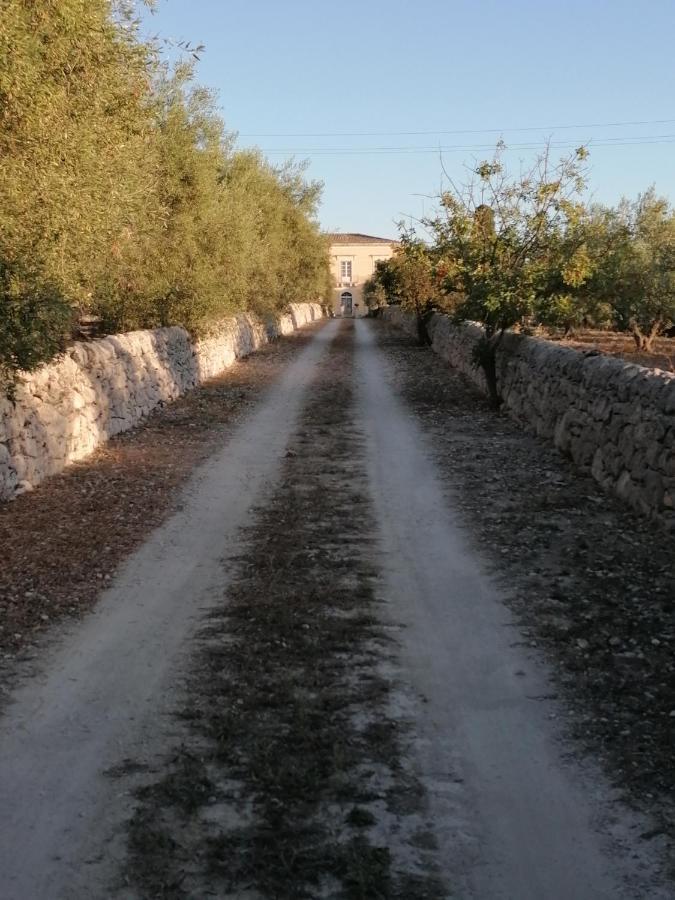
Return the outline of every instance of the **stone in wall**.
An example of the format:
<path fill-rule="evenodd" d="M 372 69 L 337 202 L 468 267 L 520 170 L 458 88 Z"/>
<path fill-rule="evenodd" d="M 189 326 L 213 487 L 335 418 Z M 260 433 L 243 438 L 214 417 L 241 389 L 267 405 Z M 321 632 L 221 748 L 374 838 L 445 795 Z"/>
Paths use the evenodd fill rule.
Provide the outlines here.
<path fill-rule="evenodd" d="M 172 327 L 114 335 L 88 343 L 78 342 L 59 358 L 20 378 L 12 401 L 0 393 L 0 501 L 34 487 L 47 477 L 60 471 L 71 462 L 83 459 L 109 438 L 138 424 L 161 402 L 169 402 L 204 381 L 219 374 L 236 360 L 256 350 L 264 343 L 322 317 L 323 309 L 319 303 L 291 304 L 289 312 L 265 323 L 248 314 L 240 315 L 227 320 L 211 335 L 193 342 L 184 328 Z"/>

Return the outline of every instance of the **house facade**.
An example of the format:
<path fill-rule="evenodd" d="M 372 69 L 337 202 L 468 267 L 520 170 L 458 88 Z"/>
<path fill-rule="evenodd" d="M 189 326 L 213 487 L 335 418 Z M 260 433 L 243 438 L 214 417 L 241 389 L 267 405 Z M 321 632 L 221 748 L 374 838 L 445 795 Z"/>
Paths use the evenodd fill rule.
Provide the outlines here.
<path fill-rule="evenodd" d="M 329 233 L 331 272 L 334 286 L 332 301 L 333 312 L 337 316 L 358 317 L 368 314 L 363 295 L 363 285 L 373 275 L 377 261 L 391 258 L 397 245 L 395 240 L 356 233 Z"/>

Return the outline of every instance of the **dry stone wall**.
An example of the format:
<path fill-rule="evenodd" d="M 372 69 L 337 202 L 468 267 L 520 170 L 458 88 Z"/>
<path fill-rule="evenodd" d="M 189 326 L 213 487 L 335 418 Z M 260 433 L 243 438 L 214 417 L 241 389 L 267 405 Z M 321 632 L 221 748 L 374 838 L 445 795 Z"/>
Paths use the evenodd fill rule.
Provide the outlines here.
<path fill-rule="evenodd" d="M 605 488 L 616 494 L 641 513 L 659 518 L 675 531 L 675 375 L 656 369 L 649 369 L 592 351 L 580 351 L 543 340 L 507 333 L 497 353 L 497 379 L 505 410 L 510 416 L 542 438 L 551 442 Z M 482 333 L 478 326 L 456 326 L 445 315 L 435 315 L 428 326 L 434 351 L 485 391 L 484 377 L 472 364 L 472 350 Z M 384 311 L 384 318 L 416 335 L 415 319 L 395 306 Z"/>
<path fill-rule="evenodd" d="M 235 360 L 252 352 L 268 341 L 322 317 L 323 311 L 319 303 L 292 304 L 289 312 L 265 324 L 250 315 L 240 315 L 226 321 L 215 335 L 193 342 L 184 328 L 171 327 L 113 335 L 91 342 L 77 342 L 60 358 L 19 379 L 13 400 L 0 395 L 0 499 L 5 500 L 34 487 L 47 477 L 60 471 L 71 462 L 83 459 L 110 437 L 136 425 L 160 403 L 170 401 L 232 365 Z"/>

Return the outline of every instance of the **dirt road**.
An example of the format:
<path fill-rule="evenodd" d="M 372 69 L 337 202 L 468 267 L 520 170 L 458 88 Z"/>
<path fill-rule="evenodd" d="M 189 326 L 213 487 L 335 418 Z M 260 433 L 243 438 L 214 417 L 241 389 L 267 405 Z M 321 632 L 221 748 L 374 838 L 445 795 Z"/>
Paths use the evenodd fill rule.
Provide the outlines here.
<path fill-rule="evenodd" d="M 659 857 L 640 838 L 653 824 L 624 808 L 593 761 L 583 761 L 556 724 L 566 716 L 545 660 L 520 635 L 505 594 L 474 545 L 444 485 L 428 436 L 395 389 L 391 360 L 374 339 L 378 323 L 328 322 L 217 453 L 195 473 L 174 514 L 127 560 L 89 618 L 58 636 L 35 673 L 22 679 L 0 723 L 0 897 L 15 900 L 110 897 L 363 898 L 490 900 L 587 900 L 673 897 L 673 890 L 659 882 Z"/>

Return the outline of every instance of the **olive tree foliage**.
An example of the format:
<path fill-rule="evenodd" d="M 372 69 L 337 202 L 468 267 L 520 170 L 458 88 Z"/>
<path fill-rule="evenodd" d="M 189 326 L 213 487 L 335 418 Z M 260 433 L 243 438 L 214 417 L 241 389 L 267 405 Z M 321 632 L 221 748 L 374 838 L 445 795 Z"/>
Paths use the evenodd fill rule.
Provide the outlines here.
<path fill-rule="evenodd" d="M 560 327 L 567 332 L 580 325 L 631 332 L 638 350 L 651 351 L 656 337 L 675 323 L 675 213 L 666 199 L 658 197 L 652 188 L 633 201 L 624 198 L 617 207 L 591 206 L 561 239 L 576 242 L 576 262 L 582 263 L 579 271 L 567 269 L 567 285 L 550 294 L 545 291 L 540 300 L 537 320 L 547 326 Z"/>
<path fill-rule="evenodd" d="M 290 301 L 317 299 L 329 285 L 327 248 L 315 218 L 321 185 L 305 181 L 303 167 L 291 163 L 275 169 L 257 152 L 238 151 L 216 112 L 214 95 L 195 84 L 191 66 L 183 62 L 171 71 L 162 61 L 158 46 L 141 40 L 131 0 L 1 0 L 0 31 L 0 320 L 0 369 L 6 374 L 49 358 L 66 340 L 70 320 L 84 312 L 99 314 L 109 331 L 178 323 L 200 332 L 237 310 L 253 310 L 264 314 L 281 309 Z"/>
<path fill-rule="evenodd" d="M 675 212 L 665 198 L 659 198 L 653 188 L 633 201 L 623 199 L 616 209 L 602 208 L 595 213 L 599 224 L 595 231 L 593 248 L 597 263 L 589 286 L 591 295 L 606 311 L 613 327 L 623 331 L 630 331 L 639 350 L 651 351 L 656 337 L 675 323 Z"/>
<path fill-rule="evenodd" d="M 237 192 L 240 213 L 237 221 L 242 224 L 248 212 L 247 227 L 241 238 L 250 242 L 253 251 L 240 255 L 241 264 L 245 266 L 245 275 L 241 278 L 246 287 L 242 308 L 251 309 L 263 316 L 273 311 L 282 309 L 290 302 L 298 302 L 330 296 L 332 289 L 329 266 L 328 239 L 320 233 L 317 214 L 321 191 L 321 183 L 306 181 L 303 175 L 307 164 L 290 161 L 278 168 L 272 166 L 256 151 L 247 151 L 233 156 L 232 189 Z"/>
<path fill-rule="evenodd" d="M 95 282 L 91 308 L 104 319 L 106 328 L 123 330 L 179 323 L 192 327 L 203 320 L 208 310 L 219 303 L 219 288 L 222 283 L 219 182 L 228 137 L 213 110 L 213 99 L 209 93 L 193 84 L 191 66 L 181 63 L 174 73 L 160 66 L 153 73 L 153 90 L 148 99 L 147 115 L 152 123 L 150 146 L 153 164 L 152 173 L 154 216 L 145 221 L 142 231 L 123 230 L 113 243 L 106 267 Z"/>
<path fill-rule="evenodd" d="M 0 263 L 4 274 L 0 284 L 0 368 L 30 367 L 49 355 L 63 340 L 69 313 L 90 303 L 92 286 L 104 270 L 115 242 L 140 232 L 160 211 L 155 191 L 156 175 L 152 152 L 152 128 L 145 104 L 150 96 L 149 72 L 152 62 L 148 48 L 136 41 L 132 29 L 115 21 L 105 0 L 3 0 L 0 18 L 0 204 Z"/>
<path fill-rule="evenodd" d="M 458 186 L 450 179 L 448 189 L 441 194 L 437 213 L 423 221 L 432 238 L 431 256 L 439 287 L 455 320 L 459 322 L 479 321 L 484 327 L 484 336 L 476 347 L 476 362 L 483 368 L 492 403 L 497 407 L 500 402 L 496 380 L 496 351 L 507 329 L 530 326 L 541 312 L 542 302 L 547 303 L 583 285 L 591 270 L 581 224 L 584 214 L 581 193 L 584 187 L 583 168 L 586 152 L 582 147 L 561 161 L 553 162 L 547 148 L 530 168 L 512 176 L 503 163 L 503 145 L 499 145 L 493 158 L 476 166 L 466 184 Z"/>
<path fill-rule="evenodd" d="M 20 369 L 28 370 L 57 353 L 63 348 L 66 336 L 71 323 L 71 310 L 57 287 L 44 278 L 43 273 L 0 259 L 0 355 L 0 375 L 11 384 L 11 374 Z"/>
<path fill-rule="evenodd" d="M 561 331 L 565 337 L 571 334 L 579 327 L 593 327 L 606 328 L 611 326 L 611 310 L 597 289 L 598 277 L 607 264 L 608 255 L 611 251 L 611 244 L 608 240 L 607 218 L 610 211 L 598 206 L 583 207 L 579 206 L 573 221 L 567 223 L 567 227 L 559 232 L 552 243 L 552 264 L 548 266 L 538 294 L 532 323 L 552 331 Z"/>

